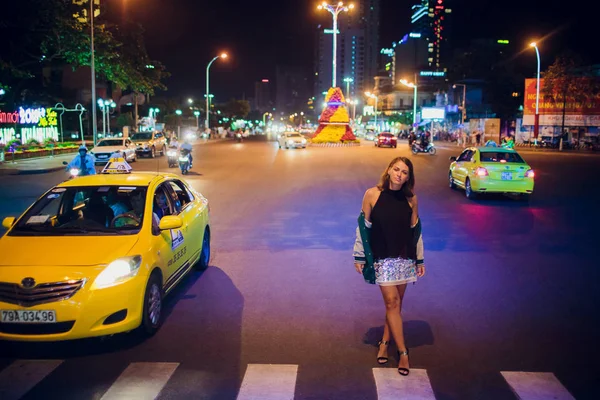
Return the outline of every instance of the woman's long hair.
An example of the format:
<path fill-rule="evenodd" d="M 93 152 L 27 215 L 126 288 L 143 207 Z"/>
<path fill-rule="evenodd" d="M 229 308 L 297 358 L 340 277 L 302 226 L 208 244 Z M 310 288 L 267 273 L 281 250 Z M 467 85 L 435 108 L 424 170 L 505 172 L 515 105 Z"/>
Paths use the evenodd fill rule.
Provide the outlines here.
<path fill-rule="evenodd" d="M 390 177 L 388 173 L 389 169 L 393 167 L 397 163 L 401 161 L 408 167 L 409 171 L 409 175 L 408 179 L 401 188 L 401 190 L 408 199 L 414 196 L 414 191 L 415 181 L 414 170 L 412 162 L 408 158 L 404 157 L 395 157 L 389 164 L 383 172 L 380 178 L 379 182 L 377 186 L 381 191 L 390 189 Z"/>

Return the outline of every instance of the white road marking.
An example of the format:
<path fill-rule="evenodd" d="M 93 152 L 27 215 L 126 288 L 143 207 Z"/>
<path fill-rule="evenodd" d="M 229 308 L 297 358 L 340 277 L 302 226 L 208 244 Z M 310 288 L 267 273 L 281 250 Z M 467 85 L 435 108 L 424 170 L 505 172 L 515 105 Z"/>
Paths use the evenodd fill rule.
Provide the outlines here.
<path fill-rule="evenodd" d="M 555 376 L 551 373 L 525 372 L 500 372 L 519 399 L 524 400 L 574 400 L 574 397 L 569 393 Z"/>
<path fill-rule="evenodd" d="M 396 368 L 373 368 L 373 373 L 376 384 L 378 400 L 398 400 L 402 399 L 419 400 L 435 400 L 435 396 L 429 380 L 426 370 L 422 369 L 410 369 L 410 374 L 407 376 L 401 376 L 398 372 Z"/>
<path fill-rule="evenodd" d="M 61 364 L 64 360 L 17 360 L 0 372 L 0 399 L 5 400 L 17 400 L 23 396 Z"/>
<path fill-rule="evenodd" d="M 146 363 L 132 363 L 128 367 L 118 378 L 115 382 L 103 396 L 101 400 L 144 400 L 155 399 L 166 384 L 179 365 L 179 363 Z"/>
<path fill-rule="evenodd" d="M 298 369 L 298 365 L 249 364 L 246 371 L 237 400 L 293 400 L 294 396 Z"/>

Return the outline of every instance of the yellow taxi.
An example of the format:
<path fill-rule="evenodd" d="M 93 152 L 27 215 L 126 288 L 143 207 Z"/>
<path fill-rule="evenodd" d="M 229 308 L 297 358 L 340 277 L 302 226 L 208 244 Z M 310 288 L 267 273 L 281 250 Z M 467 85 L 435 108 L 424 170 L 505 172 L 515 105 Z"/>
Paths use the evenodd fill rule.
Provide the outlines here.
<path fill-rule="evenodd" d="M 0 339 L 23 341 L 55 341 L 107 335 L 138 329 L 149 336 L 158 330 L 162 321 L 163 298 L 181 281 L 192 268 L 207 269 L 210 258 L 210 233 L 208 200 L 176 175 L 164 173 L 131 173 L 129 168 L 109 163 L 103 172 L 122 172 L 79 177 L 62 183 L 46 192 L 18 218 L 8 217 L 2 223 L 8 230 L 0 242 Z"/>
<path fill-rule="evenodd" d="M 466 197 L 473 200 L 477 194 L 486 193 L 504 193 L 517 194 L 524 200 L 528 200 L 534 189 L 534 171 L 515 150 L 489 145 L 490 146 L 466 148 L 458 157 L 450 157 L 451 163 L 448 176 L 450 188 L 454 189 L 458 186 L 465 189 Z"/>

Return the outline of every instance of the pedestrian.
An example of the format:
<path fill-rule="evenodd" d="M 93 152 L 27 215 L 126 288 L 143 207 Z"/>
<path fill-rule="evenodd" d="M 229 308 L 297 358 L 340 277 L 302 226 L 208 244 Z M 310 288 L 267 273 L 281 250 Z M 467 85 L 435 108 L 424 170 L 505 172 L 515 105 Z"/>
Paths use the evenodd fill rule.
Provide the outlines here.
<path fill-rule="evenodd" d="M 479 146 L 481 142 L 481 132 L 477 131 L 475 136 L 476 144 Z"/>
<path fill-rule="evenodd" d="M 399 359 L 398 373 L 403 376 L 409 375 L 409 352 L 404 339 L 401 311 L 404 296 L 408 283 L 414 282 L 425 274 L 425 267 L 423 259 L 423 245 L 417 198 L 414 192 L 415 179 L 413 164 L 407 157 L 397 157 L 392 160 L 382 174 L 378 185 L 367 190 L 364 196 L 354 248 L 354 260 L 356 269 L 368 283 L 379 285 L 385 305 L 386 315 L 383 336 L 378 344 L 377 363 L 382 364 L 388 363 L 388 347 L 392 337 L 396 344 Z"/>

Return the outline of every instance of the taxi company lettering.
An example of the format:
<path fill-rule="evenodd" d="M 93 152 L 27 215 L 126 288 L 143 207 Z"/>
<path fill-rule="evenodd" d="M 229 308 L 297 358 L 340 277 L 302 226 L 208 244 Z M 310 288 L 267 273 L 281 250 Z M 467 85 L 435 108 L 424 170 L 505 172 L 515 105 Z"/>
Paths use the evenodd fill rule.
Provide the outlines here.
<path fill-rule="evenodd" d="M 20 107 L 18 111 L 12 112 L 0 112 L 0 123 L 37 124 L 39 123 L 41 119 L 46 117 L 46 109 L 44 108 L 31 109 L 31 108 L 24 109 L 23 107 Z"/>

